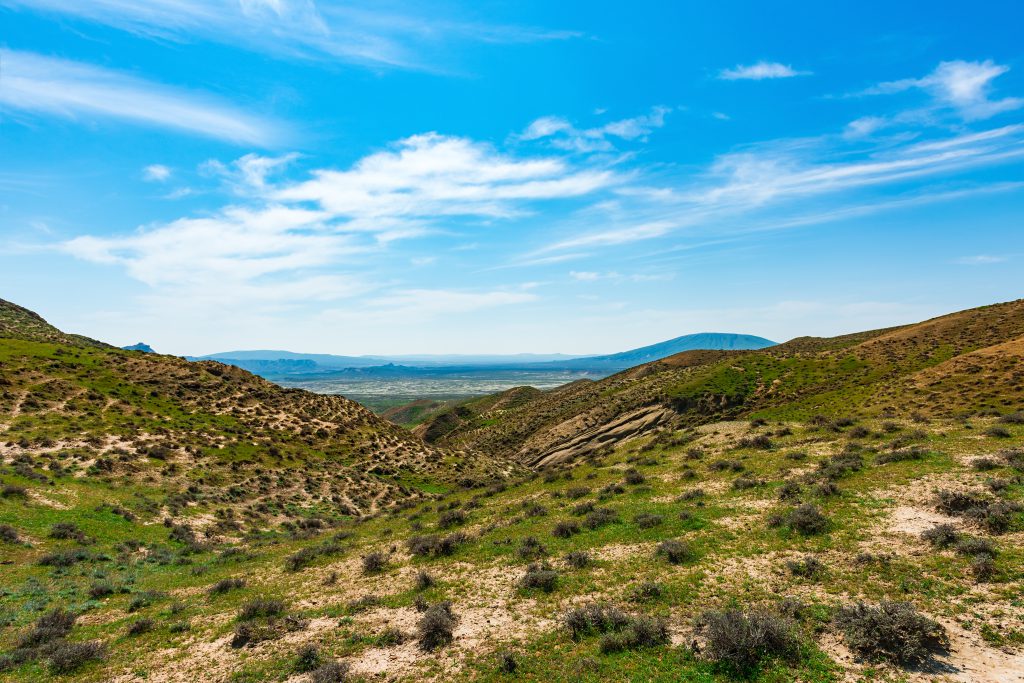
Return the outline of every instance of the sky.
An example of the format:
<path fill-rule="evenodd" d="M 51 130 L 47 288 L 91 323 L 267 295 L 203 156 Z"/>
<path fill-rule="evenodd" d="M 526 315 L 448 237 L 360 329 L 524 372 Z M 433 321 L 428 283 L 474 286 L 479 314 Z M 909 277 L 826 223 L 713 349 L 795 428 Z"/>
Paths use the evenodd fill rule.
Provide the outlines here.
<path fill-rule="evenodd" d="M 0 296 L 35 310 L 63 329 L 122 345 L 142 341 L 165 353 L 197 355 L 229 350 L 266 348 L 345 354 L 460 353 L 609 353 L 701 331 L 750 333 L 781 341 L 800 335 L 831 335 L 910 322 L 1024 295 L 1024 4 L 1017 2 L 675 2 L 537 1 L 115 0 L 0 0 Z"/>

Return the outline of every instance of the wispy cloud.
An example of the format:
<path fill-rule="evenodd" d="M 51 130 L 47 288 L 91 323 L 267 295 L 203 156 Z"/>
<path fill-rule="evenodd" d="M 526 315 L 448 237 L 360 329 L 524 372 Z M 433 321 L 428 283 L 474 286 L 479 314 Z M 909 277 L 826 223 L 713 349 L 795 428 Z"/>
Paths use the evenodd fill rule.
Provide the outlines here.
<path fill-rule="evenodd" d="M 143 168 L 143 179 L 152 182 L 163 182 L 169 179 L 172 174 L 172 170 L 167 166 L 159 164 L 153 164 Z"/>
<path fill-rule="evenodd" d="M 0 50 L 4 81 L 0 89 L 0 108 L 72 119 L 89 118 L 113 118 L 141 125 L 172 129 L 241 144 L 270 145 L 282 140 L 283 130 L 279 124 L 249 114 L 237 107 L 206 94 L 170 87 L 127 74 L 82 63 L 25 52 Z"/>
<path fill-rule="evenodd" d="M 579 168 L 567 159 L 550 156 L 510 156 L 482 142 L 430 133 L 399 140 L 385 150 L 368 155 L 345 170 L 316 169 L 300 180 L 280 180 L 274 175 L 294 160 L 296 155 L 269 157 L 249 154 L 229 163 L 209 162 L 203 168 L 225 178 L 243 205 L 229 205 L 211 214 L 142 227 L 133 233 L 119 236 L 81 236 L 60 245 L 62 250 L 84 260 L 123 267 L 128 275 L 167 295 L 195 297 L 199 303 L 209 300 L 209 291 L 221 292 L 220 305 L 230 296 L 258 305 L 262 290 L 275 302 L 282 282 L 306 282 L 314 299 L 344 298 L 382 286 L 358 279 L 355 255 L 365 258 L 382 252 L 394 241 L 419 236 L 454 220 L 484 223 L 525 215 L 546 201 L 576 198 L 613 186 L 622 181 L 614 171 L 598 167 Z M 426 310 L 470 310 L 478 304 L 512 303 L 532 299 L 521 291 L 493 293 L 482 299 L 476 294 L 432 294 L 425 290 L 404 290 L 378 300 L 393 309 L 406 305 Z"/>
<path fill-rule="evenodd" d="M 534 120 L 516 139 L 526 141 L 547 139 L 554 148 L 580 152 L 605 152 L 614 150 L 613 137 L 622 140 L 644 140 L 650 133 L 664 125 L 666 116 L 671 110 L 668 106 L 655 106 L 649 114 L 613 121 L 601 126 L 582 129 L 578 128 L 565 118 L 556 116 L 546 116 Z"/>
<path fill-rule="evenodd" d="M 853 198 L 855 192 L 883 186 L 899 186 L 922 178 L 959 172 L 968 169 L 1024 159 L 1024 125 L 1012 125 L 919 142 L 911 141 L 880 149 L 869 147 L 856 150 L 836 143 L 842 136 L 828 136 L 814 140 L 782 141 L 719 156 L 701 176 L 678 178 L 676 186 L 643 188 L 633 185 L 615 189 L 618 198 L 582 212 L 575 223 L 586 226 L 604 224 L 601 230 L 583 230 L 527 254 L 527 261 L 556 252 L 613 246 L 658 238 L 683 230 L 713 229 L 721 233 L 733 222 L 749 225 L 787 226 L 838 218 L 842 213 L 834 204 Z M 892 196 L 882 199 L 862 196 L 855 200 L 859 211 L 881 210 L 900 204 Z M 985 186 L 955 192 L 956 197 L 998 189 L 1017 189 L 1013 185 Z M 948 198 L 948 191 L 911 197 L 913 203 Z M 822 202 L 834 202 L 828 209 L 822 207 Z"/>
<path fill-rule="evenodd" d="M 378 67 L 432 69 L 430 54 L 455 39 L 485 43 L 519 43 L 568 39 L 580 36 L 578 32 L 525 26 L 492 24 L 454 19 L 434 13 L 428 15 L 411 3 L 407 6 L 367 2 L 325 3 L 320 7 L 312 0 L 87 0 L 0 0 L 0 5 L 28 8 L 106 25 L 155 39 L 185 42 L 203 39 L 292 59 L 336 60 Z"/>
<path fill-rule="evenodd" d="M 812 75 L 810 71 L 794 70 L 792 66 L 776 62 L 760 61 L 749 65 L 738 65 L 732 68 L 722 70 L 719 74 L 719 78 L 723 80 L 757 80 L 790 78 L 798 76 Z"/>
<path fill-rule="evenodd" d="M 981 120 L 1024 106 L 1024 98 L 1010 97 L 999 99 L 991 99 L 992 82 L 999 76 L 1009 71 L 1009 67 L 986 60 L 982 62 L 955 60 L 940 63 L 934 71 L 923 77 L 884 82 L 863 92 L 868 95 L 891 94 L 913 89 L 921 89 L 930 93 L 938 105 L 954 110 L 965 120 Z"/>
<path fill-rule="evenodd" d="M 973 266 L 990 265 L 1004 262 L 1008 260 L 1006 256 L 988 255 L 976 255 L 972 256 L 967 256 L 956 259 L 955 263 L 962 265 L 969 265 Z"/>

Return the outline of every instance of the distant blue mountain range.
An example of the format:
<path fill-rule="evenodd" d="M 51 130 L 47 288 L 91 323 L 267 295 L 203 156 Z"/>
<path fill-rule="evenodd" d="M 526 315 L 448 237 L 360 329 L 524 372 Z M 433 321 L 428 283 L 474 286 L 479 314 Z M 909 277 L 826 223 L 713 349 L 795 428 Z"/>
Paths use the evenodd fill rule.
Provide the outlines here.
<path fill-rule="evenodd" d="M 582 373 L 607 374 L 690 350 L 753 350 L 775 345 L 773 341 L 758 336 L 730 333 L 699 333 L 686 335 L 652 345 L 609 355 L 577 357 L 561 354 L 357 356 L 343 356 L 328 354 L 307 354 L 276 350 L 243 350 L 218 353 L 189 359 L 196 360 L 214 360 L 237 366 L 268 378 L 341 376 L 365 378 L 407 376 L 443 376 L 455 374 L 480 373 L 502 370 L 549 372 L 555 370 L 569 370 Z"/>
<path fill-rule="evenodd" d="M 129 350 L 140 351 L 148 353 L 155 353 L 154 349 L 147 344 L 140 342 L 133 345 L 129 346 L 122 347 L 123 350 Z"/>

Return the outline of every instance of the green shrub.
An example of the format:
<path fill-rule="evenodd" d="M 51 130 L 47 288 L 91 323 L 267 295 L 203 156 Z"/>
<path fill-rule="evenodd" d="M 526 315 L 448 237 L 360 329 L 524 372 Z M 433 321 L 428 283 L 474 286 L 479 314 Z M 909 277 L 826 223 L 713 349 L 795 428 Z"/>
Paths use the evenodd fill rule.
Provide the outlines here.
<path fill-rule="evenodd" d="M 836 617 L 836 623 L 842 631 L 847 644 L 852 650 L 869 659 L 876 661 L 885 660 L 904 665 L 917 665 L 926 662 L 934 653 L 943 652 L 948 648 L 948 639 L 944 628 L 936 622 L 920 614 L 913 605 L 907 602 L 894 602 L 884 601 L 875 606 L 860 603 L 841 608 Z"/>

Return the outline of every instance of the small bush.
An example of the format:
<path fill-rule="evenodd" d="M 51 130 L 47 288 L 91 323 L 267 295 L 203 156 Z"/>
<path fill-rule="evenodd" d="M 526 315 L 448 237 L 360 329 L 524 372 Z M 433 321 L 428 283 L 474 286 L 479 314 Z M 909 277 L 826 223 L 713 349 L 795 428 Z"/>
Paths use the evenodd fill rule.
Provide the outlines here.
<path fill-rule="evenodd" d="M 995 558 L 997 551 L 996 547 L 990 540 L 982 538 L 969 537 L 960 539 L 955 545 L 955 551 L 959 554 L 967 556 L 976 556 L 983 555 Z"/>
<path fill-rule="evenodd" d="M 507 651 L 499 651 L 496 656 L 498 672 L 511 674 L 515 673 L 519 667 L 518 659 L 514 652 Z"/>
<path fill-rule="evenodd" d="M 420 570 L 416 575 L 415 584 L 417 591 L 423 591 L 432 587 L 436 584 L 436 580 L 431 574 L 424 570 Z"/>
<path fill-rule="evenodd" d="M 985 582 L 990 580 L 995 577 L 996 573 L 995 561 L 991 555 L 985 554 L 979 554 L 972 557 L 970 567 L 973 574 L 977 582 Z"/>
<path fill-rule="evenodd" d="M 565 556 L 565 561 L 568 566 L 577 569 L 582 569 L 588 567 L 592 561 L 590 555 L 585 551 L 572 551 Z"/>
<path fill-rule="evenodd" d="M 1024 425 L 1024 411 L 1017 411 L 1017 412 L 1004 415 L 999 418 L 998 422 L 1002 424 L 1009 424 Z"/>
<path fill-rule="evenodd" d="M 246 584 L 246 580 L 242 578 L 225 578 L 217 582 L 210 587 L 208 591 L 210 595 L 220 595 L 230 591 L 243 588 Z"/>
<path fill-rule="evenodd" d="M 738 443 L 738 448 L 746 448 L 762 450 L 770 450 L 774 448 L 774 444 L 768 436 L 763 434 L 759 434 L 751 437 L 743 437 Z"/>
<path fill-rule="evenodd" d="M 628 625 L 630 618 L 626 613 L 616 607 L 597 603 L 592 603 L 582 606 L 574 607 L 565 613 L 563 620 L 567 629 L 574 640 L 596 633 L 607 633 L 623 629 Z"/>
<path fill-rule="evenodd" d="M 573 521 L 566 520 L 557 522 L 552 531 L 552 535 L 559 538 L 568 538 L 576 534 L 580 533 L 581 529 L 579 524 Z"/>
<path fill-rule="evenodd" d="M 960 537 L 959 533 L 953 525 L 949 524 L 939 524 L 925 531 L 921 534 L 923 540 L 938 548 L 945 548 L 953 545 Z"/>
<path fill-rule="evenodd" d="M 545 546 L 534 536 L 529 536 L 522 539 L 518 547 L 517 552 L 518 556 L 524 560 L 534 560 L 546 556 L 548 552 Z"/>
<path fill-rule="evenodd" d="M 993 438 L 1006 439 L 1012 437 L 1012 433 L 1005 427 L 996 425 L 985 430 L 985 435 Z"/>
<path fill-rule="evenodd" d="M 590 494 L 591 490 L 589 487 L 581 486 L 569 487 L 565 492 L 566 497 L 572 499 L 578 499 Z"/>
<path fill-rule="evenodd" d="M 423 614 L 418 624 L 418 641 L 421 648 L 426 651 L 433 651 L 452 642 L 456 619 L 452 611 L 450 603 L 444 602 L 429 607 Z"/>
<path fill-rule="evenodd" d="M 127 631 L 128 635 L 133 636 L 144 634 L 152 630 L 156 623 L 150 618 L 141 618 L 132 622 L 129 626 Z"/>
<path fill-rule="evenodd" d="M 841 608 L 836 617 L 836 623 L 843 632 L 845 640 L 851 649 L 871 660 L 885 660 L 903 664 L 920 664 L 928 660 L 933 653 L 946 651 L 948 640 L 944 628 L 936 622 L 922 615 L 909 602 L 895 602 L 883 601 L 877 607 L 860 603 Z"/>
<path fill-rule="evenodd" d="M 786 501 L 799 498 L 802 493 L 802 487 L 798 482 L 792 481 L 785 481 L 778 491 L 778 496 L 779 500 Z"/>
<path fill-rule="evenodd" d="M 650 513 L 640 513 L 634 517 L 634 524 L 642 529 L 648 529 L 656 527 L 662 524 L 665 518 L 662 515 Z"/>
<path fill-rule="evenodd" d="M 437 524 L 440 529 L 449 529 L 452 527 L 466 523 L 467 518 L 466 514 L 461 510 L 451 510 L 443 513 L 440 516 Z"/>
<path fill-rule="evenodd" d="M 656 556 L 663 557 L 671 564 L 679 564 L 692 561 L 696 559 L 697 555 L 691 546 L 686 542 L 674 539 L 668 539 L 659 544 L 655 552 Z"/>
<path fill-rule="evenodd" d="M 309 643 L 302 646 L 299 650 L 296 656 L 296 661 L 294 666 L 294 670 L 299 673 L 307 673 L 313 671 L 318 668 L 323 664 L 323 657 L 319 648 L 316 644 Z"/>
<path fill-rule="evenodd" d="M 344 683 L 348 680 L 350 668 L 348 664 L 336 661 L 331 661 L 321 665 L 310 673 L 310 679 L 311 683 Z"/>
<path fill-rule="evenodd" d="M 706 639 L 705 652 L 708 658 L 741 674 L 745 674 L 753 670 L 766 658 L 791 659 L 797 653 L 799 642 L 792 625 L 785 619 L 769 612 L 729 609 L 722 611 L 709 611 L 702 614 L 698 620 L 698 628 L 703 632 Z"/>
<path fill-rule="evenodd" d="M 799 559 L 793 559 L 787 560 L 786 565 L 790 572 L 795 576 L 803 578 L 813 578 L 823 573 L 824 569 L 823 563 L 811 554 Z"/>
<path fill-rule="evenodd" d="M 986 501 L 968 492 L 961 491 L 942 490 L 938 492 L 936 497 L 937 501 L 936 506 L 938 510 L 946 514 L 959 515 L 977 507 L 983 507 L 986 503 Z"/>
<path fill-rule="evenodd" d="M 380 551 L 374 551 L 362 557 L 362 571 L 366 574 L 374 574 L 382 572 L 387 567 L 388 561 L 388 556 L 384 553 Z"/>
<path fill-rule="evenodd" d="M 629 617 L 627 625 L 623 629 L 605 634 L 601 637 L 600 646 L 601 652 L 607 653 L 660 646 L 669 643 L 669 635 L 667 625 L 663 620 L 642 616 Z"/>
<path fill-rule="evenodd" d="M 984 457 L 975 459 L 972 463 L 972 467 L 977 471 L 990 471 L 999 468 L 1000 464 L 993 458 Z"/>
<path fill-rule="evenodd" d="M 585 515 L 584 524 L 588 529 L 594 530 L 610 523 L 618 521 L 618 515 L 615 511 L 608 508 L 595 508 Z"/>
<path fill-rule="evenodd" d="M 828 520 L 814 504 L 804 504 L 798 506 L 789 512 L 786 522 L 792 529 L 803 535 L 812 535 L 824 532 L 828 527 Z"/>
<path fill-rule="evenodd" d="M 638 485 L 643 483 L 647 480 L 645 476 L 635 468 L 631 468 L 625 472 L 624 480 L 627 484 L 634 485 Z"/>
<path fill-rule="evenodd" d="M 557 586 L 559 576 L 557 571 L 545 564 L 531 564 L 524 575 L 520 580 L 519 584 L 520 588 L 527 590 L 538 589 L 548 593 L 553 592 Z"/>
<path fill-rule="evenodd" d="M 18 532 L 14 527 L 7 524 L 0 524 L 0 542 L 3 542 L 11 544 L 15 544 L 20 543 L 20 537 Z"/>
<path fill-rule="evenodd" d="M 978 524 L 993 534 L 1003 534 L 1010 530 L 1014 515 L 1021 510 L 1020 504 L 1007 502 L 997 501 L 968 510 L 964 516 Z"/>
<path fill-rule="evenodd" d="M 64 674 L 73 673 L 90 662 L 102 660 L 106 655 L 106 646 L 98 641 L 88 641 L 84 642 L 60 642 L 54 645 L 49 651 L 48 661 L 51 672 L 55 674 Z"/>
<path fill-rule="evenodd" d="M 732 488 L 735 490 L 745 490 L 757 487 L 763 485 L 765 482 L 753 477 L 742 476 L 733 481 Z"/>
<path fill-rule="evenodd" d="M 650 602 L 661 598 L 664 594 L 664 587 L 657 582 L 646 581 L 633 586 L 626 592 L 626 599 L 631 602 Z"/>
<path fill-rule="evenodd" d="M 237 617 L 239 621 L 246 621 L 261 618 L 276 617 L 284 614 L 286 610 L 286 606 L 282 600 L 271 598 L 264 598 L 255 598 L 245 603 L 241 608 Z"/>

